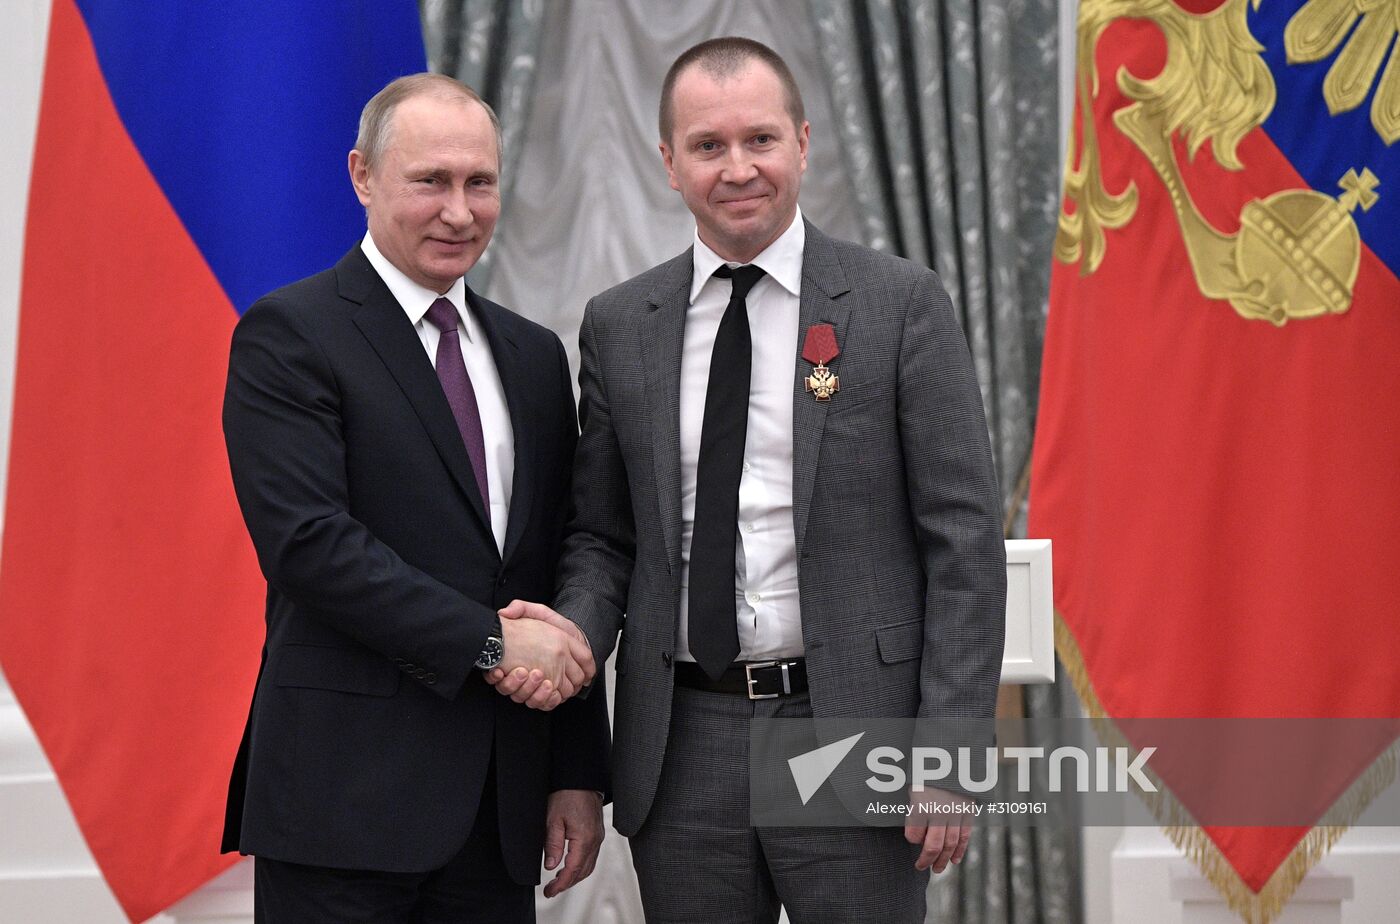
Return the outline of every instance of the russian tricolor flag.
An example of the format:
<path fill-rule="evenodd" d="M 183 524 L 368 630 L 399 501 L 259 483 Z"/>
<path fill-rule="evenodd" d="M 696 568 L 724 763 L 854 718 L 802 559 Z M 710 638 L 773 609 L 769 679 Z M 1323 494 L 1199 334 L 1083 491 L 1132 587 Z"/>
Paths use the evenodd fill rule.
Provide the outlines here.
<path fill-rule="evenodd" d="M 411 0 L 223 0 L 219 2 L 54 0 L 27 219 L 9 476 L 0 575 L 0 660 L 52 764 L 97 861 L 128 916 L 143 921 L 232 864 L 218 853 L 228 773 L 245 718 L 262 636 L 262 581 L 232 493 L 219 423 L 229 338 L 238 314 L 262 293 L 332 264 L 363 232 L 364 222 L 344 167 L 361 106 L 383 83 L 425 67 L 417 4 Z"/>

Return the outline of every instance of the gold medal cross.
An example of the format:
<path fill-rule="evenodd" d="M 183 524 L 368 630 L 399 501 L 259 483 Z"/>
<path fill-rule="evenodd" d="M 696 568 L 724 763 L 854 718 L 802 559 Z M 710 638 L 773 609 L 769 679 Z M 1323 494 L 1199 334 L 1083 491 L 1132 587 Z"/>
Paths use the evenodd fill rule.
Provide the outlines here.
<path fill-rule="evenodd" d="M 813 393 L 816 401 L 829 401 L 832 395 L 840 390 L 839 377 L 835 375 L 822 363 L 817 363 L 814 368 L 812 374 L 805 378 L 805 388 L 807 392 Z"/>

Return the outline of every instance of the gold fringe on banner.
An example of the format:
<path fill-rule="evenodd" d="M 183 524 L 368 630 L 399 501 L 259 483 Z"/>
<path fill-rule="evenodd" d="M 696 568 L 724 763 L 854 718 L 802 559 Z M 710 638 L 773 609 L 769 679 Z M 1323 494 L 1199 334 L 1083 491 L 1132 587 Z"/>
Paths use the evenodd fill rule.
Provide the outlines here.
<path fill-rule="evenodd" d="M 1139 794 L 1170 839 L 1224 897 L 1229 908 L 1249 924 L 1268 924 L 1278 918 L 1305 877 L 1382 791 L 1396 781 L 1397 749 L 1393 743 L 1348 789 L 1323 817 L 1332 822 L 1312 828 L 1298 843 L 1257 894 L 1241 878 L 1216 845 L 1150 768 L 1144 768 L 1159 791 Z M 1078 644 L 1058 608 L 1055 613 L 1055 646 L 1062 665 L 1102 741 L 1109 747 L 1132 747 L 1107 714 L 1093 689 Z"/>
<path fill-rule="evenodd" d="M 1030 457 L 1028 456 L 1023 467 L 1022 472 L 1004 513 L 1003 533 L 1005 538 L 1012 538 L 1011 534 L 1017 516 L 1026 500 L 1029 490 L 1032 463 Z"/>

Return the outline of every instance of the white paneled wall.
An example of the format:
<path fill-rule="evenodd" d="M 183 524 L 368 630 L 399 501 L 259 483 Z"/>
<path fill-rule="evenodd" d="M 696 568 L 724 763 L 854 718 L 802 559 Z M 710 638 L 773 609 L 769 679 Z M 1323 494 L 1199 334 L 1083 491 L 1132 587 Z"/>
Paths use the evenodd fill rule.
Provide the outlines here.
<path fill-rule="evenodd" d="M 50 768 L 9 689 L 0 676 L 0 921 L 34 924 L 77 924 L 117 924 L 126 920 L 98 871 L 80 834 Z"/>

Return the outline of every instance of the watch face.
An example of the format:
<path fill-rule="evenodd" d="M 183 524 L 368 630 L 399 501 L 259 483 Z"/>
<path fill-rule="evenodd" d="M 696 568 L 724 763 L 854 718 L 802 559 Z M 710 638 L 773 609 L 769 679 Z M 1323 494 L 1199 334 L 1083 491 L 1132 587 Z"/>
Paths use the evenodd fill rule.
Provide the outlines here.
<path fill-rule="evenodd" d="M 496 667 L 503 658 L 503 641 L 496 637 L 488 637 L 486 641 L 481 654 L 476 662 L 476 667 L 485 670 Z"/>

